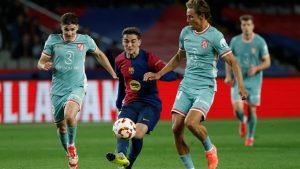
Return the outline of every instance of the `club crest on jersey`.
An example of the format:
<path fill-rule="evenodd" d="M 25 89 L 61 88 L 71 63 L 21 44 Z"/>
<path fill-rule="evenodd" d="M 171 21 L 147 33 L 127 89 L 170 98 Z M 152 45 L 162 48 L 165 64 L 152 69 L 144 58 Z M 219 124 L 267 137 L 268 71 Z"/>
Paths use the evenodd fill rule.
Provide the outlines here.
<path fill-rule="evenodd" d="M 256 48 L 252 47 L 254 48 L 251 48 L 251 53 L 254 54 L 256 53 Z"/>
<path fill-rule="evenodd" d="M 208 40 L 203 40 L 201 43 L 201 47 L 203 48 L 207 48 L 208 46 Z"/>
<path fill-rule="evenodd" d="M 130 67 L 129 66 L 128 71 L 130 74 L 134 74 L 134 70 L 135 72 L 134 67 Z"/>
<path fill-rule="evenodd" d="M 77 47 L 81 52 L 84 48 L 84 44 L 80 43 L 81 44 L 77 44 Z"/>

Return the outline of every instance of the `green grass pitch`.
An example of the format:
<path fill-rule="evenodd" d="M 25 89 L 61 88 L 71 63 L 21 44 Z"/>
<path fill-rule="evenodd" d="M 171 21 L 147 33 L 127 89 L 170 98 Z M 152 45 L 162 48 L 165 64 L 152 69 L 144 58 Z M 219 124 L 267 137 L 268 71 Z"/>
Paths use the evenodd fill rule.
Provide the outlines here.
<path fill-rule="evenodd" d="M 294 119 L 259 119 L 254 147 L 247 147 L 243 146 L 244 140 L 239 137 L 237 127 L 237 121 L 231 120 L 209 120 L 203 124 L 208 128 L 209 134 L 213 142 L 218 147 L 219 163 L 219 169 L 299 169 L 300 167 L 300 119 Z M 7 125 L 0 125 L 0 169 L 67 169 L 67 160 L 56 134 L 56 130 L 54 124 L 11 124 Z M 111 131 L 112 123 L 99 123 L 87 124 L 79 123 L 78 128 L 76 143 L 79 156 L 79 169 L 117 169 L 115 165 L 108 162 L 105 157 L 106 152 L 114 151 L 115 147 L 115 141 Z M 176 152 L 172 137 L 171 128 L 171 123 L 168 121 L 161 121 L 150 136 L 146 136 L 144 140 L 144 146 L 142 151 L 134 166 L 135 169 L 183 169 L 183 166 Z M 196 169 L 203 169 L 207 168 L 207 162 L 204 155 L 203 147 L 190 132 L 186 130 L 187 139 L 191 149 L 191 153 Z"/>

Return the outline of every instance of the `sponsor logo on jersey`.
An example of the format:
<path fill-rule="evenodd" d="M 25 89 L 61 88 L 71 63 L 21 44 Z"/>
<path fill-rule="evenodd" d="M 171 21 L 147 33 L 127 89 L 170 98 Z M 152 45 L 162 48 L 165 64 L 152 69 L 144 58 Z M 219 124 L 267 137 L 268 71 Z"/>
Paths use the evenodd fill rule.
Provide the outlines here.
<path fill-rule="evenodd" d="M 130 67 L 129 66 L 128 71 L 130 74 L 134 74 L 134 70 L 135 72 L 134 67 Z"/>
<path fill-rule="evenodd" d="M 84 48 L 84 44 L 80 43 L 81 44 L 77 44 L 77 47 L 81 52 Z"/>
<path fill-rule="evenodd" d="M 251 47 L 251 53 L 254 54 L 255 54 L 257 49 L 253 47 L 252 49 Z"/>
<path fill-rule="evenodd" d="M 201 47 L 203 48 L 207 48 L 208 46 L 208 40 L 203 40 L 201 43 Z"/>
<path fill-rule="evenodd" d="M 190 40 L 188 38 L 184 38 L 184 41 L 187 42 Z"/>
<path fill-rule="evenodd" d="M 132 91 L 139 91 L 141 88 L 141 84 L 139 82 L 135 80 L 132 80 L 129 82 L 130 88 Z"/>

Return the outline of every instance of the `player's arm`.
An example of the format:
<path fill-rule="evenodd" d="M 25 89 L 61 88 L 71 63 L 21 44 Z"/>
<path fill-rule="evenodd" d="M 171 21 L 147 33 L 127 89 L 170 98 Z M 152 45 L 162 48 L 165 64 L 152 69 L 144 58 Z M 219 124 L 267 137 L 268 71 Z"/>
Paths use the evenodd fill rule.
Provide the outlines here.
<path fill-rule="evenodd" d="M 266 69 L 270 67 L 271 63 L 270 55 L 268 54 L 267 54 L 263 56 L 261 60 L 261 64 L 257 65 L 258 66 L 253 66 L 249 69 L 248 74 L 249 76 L 253 76 L 254 75 L 258 72 Z"/>
<path fill-rule="evenodd" d="M 244 86 L 243 79 L 240 67 L 237 61 L 232 53 L 230 53 L 224 56 L 223 57 L 223 58 L 228 65 L 229 66 L 230 66 L 233 72 L 235 77 L 236 77 L 239 90 L 239 93 L 243 100 L 248 96 L 248 94 Z"/>
<path fill-rule="evenodd" d="M 144 81 L 153 80 L 157 80 L 161 78 L 162 76 L 178 67 L 181 62 L 186 56 L 186 54 L 185 50 L 179 49 L 178 51 L 164 67 L 164 68 L 159 71 L 160 72 L 154 73 L 151 72 L 145 73 L 144 77 Z"/>
<path fill-rule="evenodd" d="M 45 70 L 47 71 L 51 69 L 53 64 L 51 60 L 51 56 L 47 55 L 44 53 L 42 53 L 37 65 L 37 68 L 41 70 Z"/>
<path fill-rule="evenodd" d="M 163 69 L 166 65 L 159 57 L 152 53 L 148 53 L 149 58 L 148 59 L 148 67 L 149 67 L 151 72 L 156 72 L 154 73 L 158 72 Z M 177 76 L 175 72 L 173 71 L 171 71 L 162 76 L 159 80 L 166 81 L 172 81 L 177 80 Z"/>
<path fill-rule="evenodd" d="M 125 84 L 123 76 L 121 73 L 121 72 L 117 66 L 117 65 L 116 63 L 116 68 L 115 68 L 117 76 L 119 77 L 118 91 L 116 103 L 116 106 L 119 112 L 121 109 L 123 100 L 126 94 L 125 91 Z"/>
<path fill-rule="evenodd" d="M 225 84 L 232 85 L 233 83 L 233 79 L 231 75 L 231 70 L 232 70 L 230 66 L 226 63 L 225 64 L 225 79 L 224 80 Z"/>
<path fill-rule="evenodd" d="M 95 56 L 98 61 L 111 75 L 114 79 L 118 79 L 118 78 L 109 61 L 107 58 L 107 57 L 97 46 L 94 52 L 93 52 Z"/>

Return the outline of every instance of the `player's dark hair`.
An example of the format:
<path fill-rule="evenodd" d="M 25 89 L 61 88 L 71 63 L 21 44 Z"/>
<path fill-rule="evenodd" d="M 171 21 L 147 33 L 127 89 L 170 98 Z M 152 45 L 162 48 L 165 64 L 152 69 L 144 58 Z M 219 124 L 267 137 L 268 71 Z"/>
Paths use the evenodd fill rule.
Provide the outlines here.
<path fill-rule="evenodd" d="M 211 18 L 211 14 L 209 5 L 208 4 L 205 0 L 190 0 L 186 3 L 186 7 L 189 9 L 195 9 L 193 10 L 197 13 L 196 14 L 200 16 L 200 15 L 204 14 L 204 15 L 207 20 Z"/>
<path fill-rule="evenodd" d="M 78 25 L 78 17 L 75 13 L 69 12 L 64 14 L 61 16 L 61 24 L 64 25 L 68 25 L 73 24 Z"/>
<path fill-rule="evenodd" d="M 239 17 L 240 21 L 246 21 L 250 20 L 253 21 L 253 16 L 248 14 L 246 14 L 241 16 L 240 15 L 240 19 Z"/>
<path fill-rule="evenodd" d="M 141 40 L 141 31 L 136 27 L 129 27 L 125 28 L 122 32 L 122 36 L 130 34 L 133 34 L 137 36 L 139 40 L 140 38 Z"/>

